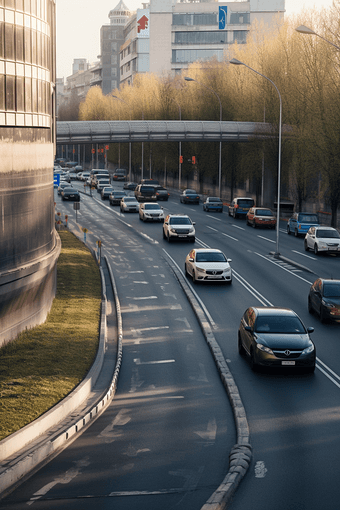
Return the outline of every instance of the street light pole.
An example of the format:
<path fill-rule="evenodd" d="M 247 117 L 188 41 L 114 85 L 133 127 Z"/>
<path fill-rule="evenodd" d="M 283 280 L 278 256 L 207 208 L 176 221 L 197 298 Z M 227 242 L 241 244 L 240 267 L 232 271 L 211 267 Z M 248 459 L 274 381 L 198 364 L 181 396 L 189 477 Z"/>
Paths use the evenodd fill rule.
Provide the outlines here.
<path fill-rule="evenodd" d="M 317 36 L 326 42 L 330 44 L 339 50 L 340 50 L 340 47 L 328 40 L 322 36 L 311 29 L 303 25 L 302 25 L 294 29 L 298 32 L 307 35 L 315 35 Z"/>
<path fill-rule="evenodd" d="M 278 161 L 278 179 L 277 202 L 277 214 L 276 237 L 276 251 L 274 254 L 274 258 L 279 258 L 280 253 L 279 252 L 279 230 L 280 208 L 280 198 L 281 176 L 281 142 L 282 132 L 281 134 L 282 128 L 282 102 L 281 95 L 277 87 L 273 81 L 266 76 L 255 70 L 249 66 L 238 60 L 234 58 L 229 63 L 236 65 L 242 65 L 246 67 L 257 74 L 266 79 L 274 86 L 278 94 L 279 98 L 280 105 L 279 120 L 279 138 Z"/>
<path fill-rule="evenodd" d="M 182 167 L 181 160 L 181 141 L 179 141 L 179 190 L 181 190 L 181 165 Z M 171 99 L 177 104 L 179 111 L 179 119 L 181 122 L 181 108 L 179 103 L 173 98 Z"/>
<path fill-rule="evenodd" d="M 131 164 L 131 140 L 129 143 L 129 181 L 133 180 L 132 179 Z M 129 107 L 130 111 L 130 122 L 131 120 L 131 112 L 132 110 L 129 104 L 125 101 L 117 96 L 113 95 L 112 96 L 113 98 L 118 100 L 124 103 Z"/>
<path fill-rule="evenodd" d="M 206 88 L 215 94 L 219 102 L 220 108 L 220 129 L 221 131 L 222 115 L 222 104 L 219 96 L 211 87 L 204 85 L 206 84 L 201 83 L 194 79 L 189 77 L 184 77 L 185 81 L 194 81 L 198 83 L 200 85 Z M 221 182 L 222 154 L 222 142 L 220 139 L 219 146 L 219 196 L 221 199 Z M 221 132 L 220 135 L 221 137 Z"/>

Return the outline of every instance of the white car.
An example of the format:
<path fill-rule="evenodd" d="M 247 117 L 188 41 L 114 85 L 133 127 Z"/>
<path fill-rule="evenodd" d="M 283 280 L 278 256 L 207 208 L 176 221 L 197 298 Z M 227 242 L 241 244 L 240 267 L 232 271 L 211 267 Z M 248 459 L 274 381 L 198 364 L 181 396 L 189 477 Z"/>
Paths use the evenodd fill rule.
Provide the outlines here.
<path fill-rule="evenodd" d="M 175 239 L 181 240 L 186 239 L 192 242 L 195 242 L 195 227 L 194 229 L 195 222 L 192 222 L 188 215 L 172 214 L 166 215 L 163 225 L 163 238 L 168 240 L 170 242 Z"/>
<path fill-rule="evenodd" d="M 164 220 L 164 216 L 163 209 L 158 203 L 154 203 L 144 202 L 145 203 L 140 203 L 139 208 L 139 216 L 140 220 L 147 221 L 157 221 L 161 222 Z"/>
<path fill-rule="evenodd" d="M 135 197 L 131 196 L 126 196 L 121 199 L 120 206 L 120 210 L 122 213 L 131 212 L 135 212 L 137 213 L 139 209 L 139 204 Z"/>
<path fill-rule="evenodd" d="M 217 249 L 212 249 L 201 248 L 197 249 L 192 249 L 185 259 L 185 274 L 191 276 L 194 283 L 206 281 L 219 281 L 231 284 L 232 282 L 232 270 L 230 266 L 231 259 L 227 258 L 223 252 Z"/>
<path fill-rule="evenodd" d="M 305 237 L 304 246 L 306 251 L 313 250 L 316 256 L 320 252 L 324 252 L 336 254 L 340 254 L 340 236 L 339 231 L 332 227 L 322 226 L 314 226 L 310 227 Z"/>

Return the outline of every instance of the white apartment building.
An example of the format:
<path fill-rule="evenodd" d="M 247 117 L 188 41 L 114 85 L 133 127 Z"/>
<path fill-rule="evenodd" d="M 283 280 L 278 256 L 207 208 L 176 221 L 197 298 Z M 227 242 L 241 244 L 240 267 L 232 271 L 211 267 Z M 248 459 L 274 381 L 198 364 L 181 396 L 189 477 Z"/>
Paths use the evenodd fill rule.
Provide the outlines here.
<path fill-rule="evenodd" d="M 234 2 L 203 1 L 150 0 L 129 20 L 124 30 L 125 41 L 120 50 L 120 83 L 132 83 L 134 74 L 145 72 L 160 74 L 164 73 L 176 74 L 187 68 L 190 63 L 200 60 L 206 60 L 214 57 L 221 61 L 224 53 L 235 42 L 246 43 L 247 35 L 252 24 L 256 20 L 269 26 L 273 24 L 275 16 L 283 19 L 285 8 L 285 0 L 254 0 Z"/>

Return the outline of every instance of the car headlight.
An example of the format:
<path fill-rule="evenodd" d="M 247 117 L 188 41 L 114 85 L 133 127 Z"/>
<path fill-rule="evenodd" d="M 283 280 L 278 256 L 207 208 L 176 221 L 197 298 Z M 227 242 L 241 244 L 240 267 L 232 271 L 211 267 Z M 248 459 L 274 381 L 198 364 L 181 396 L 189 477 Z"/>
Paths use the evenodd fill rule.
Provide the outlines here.
<path fill-rule="evenodd" d="M 319 248 L 327 249 L 327 245 L 324 243 L 319 243 Z"/>
<path fill-rule="evenodd" d="M 263 345 L 263 344 L 258 343 L 256 344 L 258 349 L 264 352 L 268 353 L 272 355 L 274 355 L 273 351 L 269 348 Z"/>
<path fill-rule="evenodd" d="M 170 232 L 175 233 L 176 233 L 176 229 L 172 228 L 170 228 Z"/>
<path fill-rule="evenodd" d="M 302 351 L 302 354 L 309 354 L 313 352 L 314 350 L 314 346 L 312 343 L 312 345 L 306 348 Z"/>
<path fill-rule="evenodd" d="M 328 308 L 334 308 L 335 306 L 336 305 L 326 302 L 322 299 L 322 305 Z"/>
<path fill-rule="evenodd" d="M 200 273 L 205 273 L 205 269 L 201 268 L 197 266 L 196 265 L 196 270 Z"/>
<path fill-rule="evenodd" d="M 191 226 L 188 231 L 189 231 L 191 234 L 194 230 Z"/>

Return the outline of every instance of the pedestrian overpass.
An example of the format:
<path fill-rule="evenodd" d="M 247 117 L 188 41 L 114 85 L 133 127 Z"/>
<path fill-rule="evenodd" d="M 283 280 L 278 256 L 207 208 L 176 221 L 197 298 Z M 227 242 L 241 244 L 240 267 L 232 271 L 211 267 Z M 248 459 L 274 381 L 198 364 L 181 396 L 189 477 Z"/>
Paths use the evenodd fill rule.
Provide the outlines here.
<path fill-rule="evenodd" d="M 246 142 L 255 138 L 265 138 L 278 136 L 272 124 L 264 123 L 217 121 L 164 121 L 160 120 L 102 121 L 74 121 L 70 122 L 62 121 L 56 123 L 57 134 L 55 142 L 59 145 L 82 144 L 100 144 L 134 142 L 199 142 L 203 141 L 222 142 Z"/>

